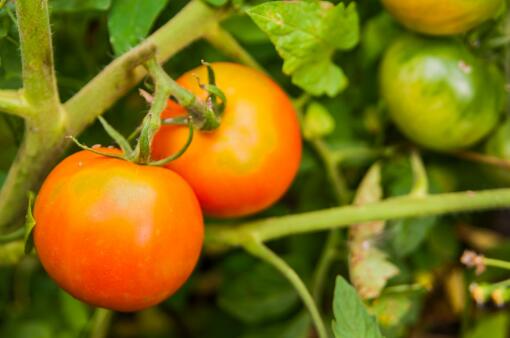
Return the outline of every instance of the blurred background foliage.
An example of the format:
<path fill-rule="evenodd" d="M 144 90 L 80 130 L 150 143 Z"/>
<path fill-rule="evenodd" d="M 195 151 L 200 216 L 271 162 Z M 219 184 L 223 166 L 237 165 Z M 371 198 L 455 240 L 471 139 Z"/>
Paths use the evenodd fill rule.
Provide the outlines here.
<path fill-rule="evenodd" d="M 508 337 L 509 312 L 491 305 L 477 306 L 468 295 L 468 285 L 477 277 L 459 264 L 459 257 L 466 246 L 500 259 L 510 259 L 509 224 L 510 212 L 504 211 L 391 221 L 377 241 L 400 271 L 380 297 L 369 304 L 370 311 L 376 315 L 386 337 L 435 337 L 498 338 Z M 310 321 L 293 287 L 271 267 L 239 251 L 224 254 L 205 254 L 191 279 L 180 292 L 159 306 L 134 314 L 114 314 L 109 337 L 180 338 L 310 338 Z M 113 43 L 111 33 L 122 35 L 125 26 L 138 24 L 148 31 L 159 27 L 179 11 L 187 1 L 158 0 L 143 11 L 133 6 L 141 0 L 51 0 L 51 15 L 59 89 L 64 100 L 74 94 L 122 50 L 137 43 L 136 37 Z M 316 99 L 334 118 L 334 130 L 325 140 L 334 150 L 376 149 L 405 141 L 389 122 L 378 94 L 377 77 L 379 60 L 386 47 L 404 30 L 381 8 L 378 0 L 357 1 L 362 28 L 361 43 L 351 51 L 335 55 L 335 62 L 341 64 L 351 84 L 337 97 Z M 68 338 L 86 336 L 93 309 L 64 293 L 49 279 L 36 258 L 27 256 L 18 265 L 0 267 L 0 338 Z M 262 215 L 281 215 L 330 207 L 337 204 L 333 192 L 326 189 L 329 185 L 320 160 L 307 145 L 298 177 L 284 199 Z M 507 186 L 510 182 L 509 178 L 486 174 L 489 168 L 443 155 L 423 152 L 432 193 Z M 296 98 L 300 92 L 281 71 L 282 62 L 268 38 L 247 16 L 235 15 L 222 23 L 289 94 Z M 9 4 L 0 11 L 0 88 L 16 88 L 20 86 L 19 42 L 16 29 L 13 5 Z M 326 233 L 294 236 L 270 244 L 308 283 L 324 243 Z M 413 173 L 407 153 L 394 152 L 384 160 L 382 180 L 385 197 L 408 194 L 412 187 Z M 135 89 L 106 113 L 106 119 L 127 136 L 139 123 L 148 108 Z M 214 61 L 228 59 L 205 41 L 197 41 L 164 65 L 169 74 L 175 76 L 197 66 L 201 60 Z M 0 183 L 13 159 L 23 131 L 22 121 L 10 116 L 0 114 Z M 330 316 L 335 274 L 347 275 L 347 244 L 345 235 L 336 250 L 336 260 L 327 280 L 322 308 Z M 497 60 L 503 60 L 504 49 L 486 50 L 476 44 L 483 35 L 492 34 L 499 28 L 493 21 L 465 38 L 475 52 Z M 342 165 L 350 188 L 354 190 L 370 164 L 371 160 L 347 159 Z M 80 137 L 81 141 L 88 144 L 111 144 L 110 140 L 97 122 Z M 496 281 L 505 277 L 505 271 L 488 270 L 481 279 Z M 394 285 L 410 285 L 404 290 Z"/>

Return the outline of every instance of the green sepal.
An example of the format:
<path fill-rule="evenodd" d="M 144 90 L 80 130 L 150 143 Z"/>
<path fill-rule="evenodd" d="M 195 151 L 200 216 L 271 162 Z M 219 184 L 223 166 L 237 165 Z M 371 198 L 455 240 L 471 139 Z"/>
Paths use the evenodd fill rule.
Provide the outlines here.
<path fill-rule="evenodd" d="M 36 222 L 32 212 L 32 207 L 35 199 L 35 195 L 32 191 L 28 191 L 28 204 L 26 216 L 25 226 L 24 247 L 24 251 L 26 255 L 30 254 L 34 247 L 33 232 L 36 225 Z"/>
<path fill-rule="evenodd" d="M 129 160 L 133 155 L 133 150 L 130 144 L 126 138 L 116 130 L 101 116 L 98 117 L 98 118 L 104 129 L 107 133 L 116 143 L 121 149 L 122 150 L 125 157 L 125 158 Z"/>
<path fill-rule="evenodd" d="M 180 150 L 173 154 L 163 159 L 149 162 L 148 165 L 153 166 L 163 166 L 170 162 L 175 160 L 182 156 L 188 148 L 190 145 L 192 141 L 194 133 L 194 129 L 193 125 L 192 120 L 191 118 L 187 118 L 187 123 L 189 128 L 189 132 L 187 140 L 185 144 Z"/>

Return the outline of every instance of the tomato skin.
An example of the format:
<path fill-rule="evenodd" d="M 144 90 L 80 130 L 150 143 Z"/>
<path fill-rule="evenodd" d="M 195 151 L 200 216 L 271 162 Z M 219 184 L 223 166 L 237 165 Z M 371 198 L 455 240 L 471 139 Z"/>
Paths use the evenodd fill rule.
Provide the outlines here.
<path fill-rule="evenodd" d="M 290 100 L 277 84 L 264 74 L 244 66 L 231 63 L 214 63 L 212 66 L 215 72 L 217 85 L 224 91 L 227 99 L 226 108 L 219 128 L 211 132 L 197 132 L 190 146 L 183 156 L 167 166 L 185 178 L 194 189 L 205 213 L 211 216 L 224 218 L 243 216 L 255 213 L 268 207 L 278 200 L 287 190 L 296 174 L 300 163 L 302 146 L 300 130 L 297 114 Z M 156 136 L 153 145 L 153 154 L 155 158 L 161 158 L 176 152 L 184 144 L 188 134 L 187 127 L 164 126 Z M 177 82 L 198 96 L 204 98 L 205 92 L 197 85 L 196 74 L 203 84 L 207 82 L 206 67 L 200 67 L 184 74 Z M 186 110 L 171 101 L 164 117 L 184 115 Z"/>
<path fill-rule="evenodd" d="M 129 162 L 97 155 L 87 151 L 81 151 L 63 160 L 47 177 L 36 199 L 34 214 L 36 221 L 34 236 L 36 250 L 45 269 L 58 285 L 75 297 L 90 304 L 119 311 L 137 311 L 157 304 L 175 292 L 187 279 L 196 265 L 202 247 L 204 232 L 201 210 L 192 189 L 181 177 L 167 169 L 137 165 Z"/>
<path fill-rule="evenodd" d="M 496 125 L 504 103 L 504 86 L 501 76 L 496 68 L 476 58 L 460 43 L 450 40 L 420 38 L 412 35 L 407 35 L 398 39 L 388 50 L 382 61 L 380 76 L 381 94 L 387 105 L 391 117 L 402 133 L 415 142 L 430 149 L 441 151 L 447 151 L 471 146 L 485 136 Z"/>
<path fill-rule="evenodd" d="M 484 145 L 483 150 L 485 154 L 505 160 L 510 160 L 510 121 L 508 119 L 498 125 L 497 129 L 488 137 Z M 481 165 L 488 180 L 500 186 L 510 186 L 510 172 L 507 168 L 502 168 L 491 165 Z"/>
<path fill-rule="evenodd" d="M 463 33 L 477 26 L 483 22 L 495 16 L 504 4 L 504 0 L 382 0 L 385 7 L 395 18 L 408 28 L 417 32 L 434 35 L 451 35 Z"/>

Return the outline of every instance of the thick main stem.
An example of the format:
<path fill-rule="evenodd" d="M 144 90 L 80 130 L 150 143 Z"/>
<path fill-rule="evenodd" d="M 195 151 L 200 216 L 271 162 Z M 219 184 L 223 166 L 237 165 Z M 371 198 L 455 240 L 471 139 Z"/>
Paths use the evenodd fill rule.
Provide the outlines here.
<path fill-rule="evenodd" d="M 225 244 L 233 246 L 242 246 L 247 238 L 254 238 L 262 242 L 272 240 L 290 235 L 346 227 L 352 224 L 366 223 L 372 221 L 397 219 L 435 215 L 457 212 L 463 212 L 502 208 L 510 206 L 510 188 L 480 191 L 476 192 L 472 191 L 432 195 L 424 197 L 415 197 L 411 196 L 391 198 L 377 203 L 358 206 L 353 205 L 281 217 L 271 218 L 243 223 L 238 226 L 231 225 L 227 226 L 209 226 L 207 230 L 207 242 L 211 244 Z"/>
<path fill-rule="evenodd" d="M 26 205 L 26 195 L 28 191 L 37 187 L 43 174 L 53 165 L 63 149 L 63 142 L 65 131 L 65 121 L 66 115 L 60 104 L 56 83 L 53 61 L 53 54 L 47 0 L 17 0 L 16 4 L 22 61 L 23 85 L 23 98 L 28 104 L 25 110 L 27 114 L 26 118 L 24 139 L 0 193 L 0 229 L 20 216 Z"/>

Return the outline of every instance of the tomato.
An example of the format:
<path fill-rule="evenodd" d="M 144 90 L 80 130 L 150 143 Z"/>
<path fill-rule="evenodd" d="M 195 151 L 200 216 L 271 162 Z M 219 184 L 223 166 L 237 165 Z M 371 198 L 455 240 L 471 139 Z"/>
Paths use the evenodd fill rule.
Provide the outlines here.
<path fill-rule="evenodd" d="M 434 35 L 451 35 L 465 32 L 477 26 L 481 23 L 495 16 L 504 4 L 504 0 L 382 0 L 385 7 L 396 19 L 410 29 L 419 32 Z"/>
<path fill-rule="evenodd" d="M 447 151 L 470 146 L 480 140 L 495 126 L 504 103 L 504 89 L 502 77 L 496 68 L 475 57 L 461 43 L 451 40 L 429 39 L 408 35 L 400 38 L 389 48 L 382 61 L 380 77 L 381 93 L 393 120 L 403 134 L 420 145 L 434 150 Z"/>
<path fill-rule="evenodd" d="M 191 188 L 180 176 L 164 168 L 137 165 L 123 160 L 105 157 L 86 151 L 81 151 L 63 160 L 47 177 L 37 197 L 34 212 L 35 221 L 34 240 L 37 253 L 45 269 L 58 285 L 75 297 L 90 304 L 119 311 L 135 311 L 157 304 L 175 292 L 187 279 L 196 265 L 203 242 L 203 221 L 200 206 Z"/>
<path fill-rule="evenodd" d="M 490 136 L 485 143 L 483 150 L 485 154 L 505 160 L 510 160 L 510 120 L 507 120 L 498 127 Z M 510 171 L 504 168 L 500 168 L 492 165 L 483 165 L 482 167 L 488 179 L 497 184 L 508 186 L 510 185 Z"/>
<path fill-rule="evenodd" d="M 278 85 L 265 75 L 253 69 L 233 63 L 214 63 L 212 66 L 215 72 L 217 84 L 224 92 L 227 98 L 226 105 L 220 128 L 211 132 L 197 132 L 189 148 L 182 157 L 167 166 L 178 173 L 188 181 L 195 191 L 205 213 L 215 217 L 234 217 L 252 214 L 269 207 L 284 194 L 293 180 L 299 167 L 302 149 L 299 122 L 291 101 Z M 177 126 L 164 126 L 156 136 L 153 146 L 153 154 L 155 158 L 162 158 L 175 152 L 183 146 L 188 135 L 187 127 Z M 206 67 L 200 67 L 185 74 L 178 79 L 178 83 L 204 99 L 205 92 L 199 87 L 195 76 L 199 77 L 202 83 L 207 83 Z M 171 102 L 164 116 L 176 116 L 186 114 L 185 109 Z"/>

